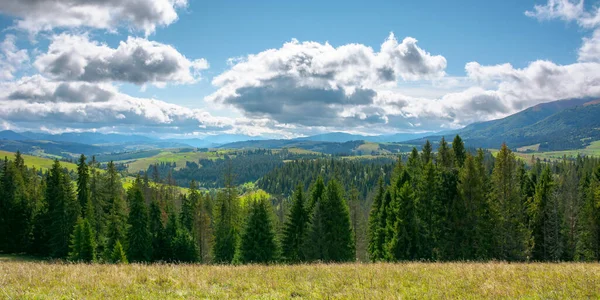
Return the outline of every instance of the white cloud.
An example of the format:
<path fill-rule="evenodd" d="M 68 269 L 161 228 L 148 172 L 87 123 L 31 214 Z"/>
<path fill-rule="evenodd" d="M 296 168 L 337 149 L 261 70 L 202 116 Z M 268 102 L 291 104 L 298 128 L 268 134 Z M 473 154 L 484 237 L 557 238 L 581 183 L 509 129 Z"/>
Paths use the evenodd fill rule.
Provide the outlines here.
<path fill-rule="evenodd" d="M 10 80 L 14 79 L 14 73 L 18 70 L 24 66 L 29 62 L 29 57 L 27 49 L 18 49 L 15 43 L 17 38 L 13 35 L 9 34 L 5 36 L 5 40 L 0 44 L 0 80 Z"/>
<path fill-rule="evenodd" d="M 591 37 L 583 37 L 583 43 L 578 53 L 578 60 L 582 62 L 600 62 L 600 29 L 596 29 Z"/>
<path fill-rule="evenodd" d="M 86 81 L 91 82 L 114 81 L 128 82 L 140 85 L 147 83 L 162 86 L 170 82 L 177 83 L 193 83 L 200 79 L 200 71 L 209 68 L 208 62 L 204 59 L 189 60 L 171 46 L 141 38 L 129 37 L 126 41 L 122 41 L 117 48 L 111 48 L 107 45 L 92 41 L 85 35 L 78 35 L 62 34 L 53 37 L 47 52 L 38 56 L 34 64 L 40 72 L 58 80 Z"/>
<path fill-rule="evenodd" d="M 0 9 L 1 13 L 15 17 L 17 27 L 33 32 L 52 30 L 56 28 L 73 28 L 82 27 L 104 29 L 113 31 L 120 26 L 142 31 L 147 35 L 153 33 L 158 26 L 168 26 L 178 19 L 177 10 L 187 7 L 187 0 L 59 0 L 3 0 Z"/>
<path fill-rule="evenodd" d="M 41 125 L 51 124 L 55 126 L 77 128 L 90 128 L 112 126 L 133 126 L 138 129 L 149 128 L 164 131 L 219 131 L 230 130 L 234 124 L 233 120 L 226 118 L 214 117 L 209 113 L 201 110 L 188 108 L 154 99 L 135 98 L 119 92 L 112 85 L 104 84 L 91 84 L 83 82 L 59 82 L 49 81 L 38 75 L 31 77 L 26 77 L 16 82 L 5 82 L 0 84 L 0 119 L 12 123 L 31 123 Z"/>
<path fill-rule="evenodd" d="M 359 123 L 383 123 L 385 119 L 380 111 L 373 110 L 371 106 L 376 95 L 376 88 L 395 85 L 399 80 L 418 80 L 438 78 L 445 76 L 446 59 L 442 56 L 430 54 L 417 46 L 415 38 L 405 38 L 400 44 L 392 33 L 382 45 L 379 52 L 375 52 L 372 48 L 361 44 L 348 44 L 336 48 L 327 43 L 290 41 L 278 49 L 271 49 L 245 57 L 231 60 L 232 68 L 213 78 L 213 84 L 219 88 L 216 92 L 208 96 L 206 100 L 218 103 L 228 104 L 238 108 L 247 116 L 257 118 L 271 118 L 280 123 L 290 123 L 305 126 L 353 126 Z"/>
<path fill-rule="evenodd" d="M 600 27 L 600 7 L 596 7 L 591 11 L 586 11 L 583 0 L 576 1 L 568 0 L 548 0 L 547 5 L 535 5 L 533 11 L 526 11 L 525 15 L 541 20 L 546 20 L 559 19 L 568 22 L 575 22 L 581 27 L 585 29 L 595 29 L 592 36 L 583 38 L 582 45 L 578 52 L 578 61 L 583 62 L 596 61 L 600 61 Z"/>

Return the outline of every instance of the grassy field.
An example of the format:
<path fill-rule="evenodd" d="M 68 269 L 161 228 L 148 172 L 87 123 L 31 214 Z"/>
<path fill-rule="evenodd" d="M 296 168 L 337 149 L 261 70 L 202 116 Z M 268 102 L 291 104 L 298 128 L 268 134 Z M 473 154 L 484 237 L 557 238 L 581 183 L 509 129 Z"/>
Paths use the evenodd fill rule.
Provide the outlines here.
<path fill-rule="evenodd" d="M 36 156 L 26 155 L 22 155 L 26 165 L 29 167 L 34 167 L 37 169 L 41 169 L 46 170 L 51 168 L 55 160 L 49 158 L 45 158 Z M 66 168 L 69 170 L 76 170 L 77 167 L 76 164 L 61 161 L 60 163 L 62 167 Z M 15 153 L 0 150 L 0 158 L 5 159 L 3 158 L 8 156 L 9 160 L 14 158 Z"/>
<path fill-rule="evenodd" d="M 161 152 L 156 155 L 149 157 L 127 161 L 119 161 L 119 163 L 128 163 L 128 171 L 131 173 L 137 173 L 140 171 L 146 171 L 148 167 L 154 164 L 164 162 L 176 163 L 176 170 L 184 167 L 186 162 L 188 161 L 197 163 L 200 159 L 216 159 L 228 153 L 228 150 L 204 152 L 195 151 L 187 152 L 180 152 L 176 150 L 166 150 Z"/>
<path fill-rule="evenodd" d="M 425 298 L 466 299 L 492 299 L 515 298 L 538 299 L 587 299 L 600 297 L 600 264 L 519 264 L 497 263 L 435 263 L 308 265 L 288 266 L 258 266 L 148 265 L 103 265 L 67 264 L 6 260 L 0 261 L 0 298 L 15 299 L 83 299 L 125 298 L 138 299 L 159 299 L 172 298 L 179 299 L 200 298 L 281 299 L 293 298 L 318 299 L 394 299 L 398 298 L 421 299 Z"/>

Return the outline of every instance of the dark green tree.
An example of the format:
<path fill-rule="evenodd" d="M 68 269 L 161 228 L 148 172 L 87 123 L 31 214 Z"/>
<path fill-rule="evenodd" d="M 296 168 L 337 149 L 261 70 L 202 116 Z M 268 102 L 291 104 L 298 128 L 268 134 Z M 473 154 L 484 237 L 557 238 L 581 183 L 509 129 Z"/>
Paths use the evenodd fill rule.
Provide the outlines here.
<path fill-rule="evenodd" d="M 309 219 L 309 215 L 307 210 L 305 197 L 301 185 L 298 185 L 294 194 L 292 205 L 283 229 L 282 254 L 285 259 L 290 262 L 297 262 L 304 261 L 305 258 L 303 248 L 305 244 L 307 233 Z"/>
<path fill-rule="evenodd" d="M 382 212 L 386 209 L 383 204 L 385 195 L 385 189 L 383 179 L 382 177 L 379 178 L 376 194 L 374 198 L 369 217 L 368 237 L 369 241 L 367 249 L 370 261 L 379 261 L 384 259 L 384 239 L 382 236 L 383 228 L 381 227 L 382 221 Z"/>
<path fill-rule="evenodd" d="M 455 164 L 458 168 L 462 167 L 466 158 L 466 152 L 464 144 L 460 136 L 458 135 L 457 134 L 452 143 L 452 147 L 454 156 Z"/>
<path fill-rule="evenodd" d="M 354 243 L 350 223 L 349 211 L 346 202 L 343 198 L 340 186 L 334 178 L 328 184 L 324 192 L 324 197 L 318 201 L 313 213 L 308 242 L 308 247 L 309 259 L 314 260 L 337 262 L 344 261 L 351 261 L 354 257 Z"/>
<path fill-rule="evenodd" d="M 240 253 L 242 262 L 247 263 L 269 263 L 275 261 L 277 253 L 277 247 L 270 209 L 270 203 L 267 202 L 267 199 L 259 198 L 251 203 L 249 213 L 244 231 L 241 238 Z"/>
<path fill-rule="evenodd" d="M 95 234 L 91 225 L 87 219 L 79 219 L 77 223 L 71 236 L 71 243 L 70 248 L 69 259 L 73 261 L 88 262 L 92 262 L 96 261 L 96 247 Z"/>
<path fill-rule="evenodd" d="M 129 227 L 128 233 L 127 235 L 129 244 L 127 253 L 130 261 L 135 262 L 145 262 L 150 261 L 152 254 L 152 238 L 149 229 L 149 218 L 148 213 L 141 189 L 141 183 L 139 175 L 135 182 L 128 192 L 128 197 L 130 205 L 130 209 L 128 221 Z"/>

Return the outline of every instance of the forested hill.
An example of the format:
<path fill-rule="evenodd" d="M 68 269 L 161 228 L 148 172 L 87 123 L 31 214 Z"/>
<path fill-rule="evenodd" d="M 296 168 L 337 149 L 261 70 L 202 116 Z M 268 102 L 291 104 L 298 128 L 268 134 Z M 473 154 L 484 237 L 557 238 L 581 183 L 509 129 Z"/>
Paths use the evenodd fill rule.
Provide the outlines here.
<path fill-rule="evenodd" d="M 290 140 L 280 139 L 278 140 L 253 140 L 226 144 L 218 147 L 224 149 L 268 149 L 291 148 L 297 148 L 321 153 L 337 155 L 359 155 L 384 154 L 404 152 L 408 152 L 412 149 L 412 145 L 396 143 L 384 143 L 370 142 L 363 140 L 358 140 L 343 142 L 331 142 L 300 140 Z"/>
<path fill-rule="evenodd" d="M 518 261 L 598 261 L 600 254 L 598 239 L 600 235 L 600 160 L 591 156 L 548 163 L 538 160 L 529 168 L 503 144 L 493 160 L 482 150 L 473 153 L 466 150 L 458 135 L 451 144 L 441 140 L 437 151 L 433 151 L 429 143 L 420 151 L 414 149 L 406 159 L 362 165 L 340 157 L 293 163 L 266 177 L 264 188 L 285 193 L 295 184 L 292 196 L 272 195 L 262 190 L 237 187 L 231 184 L 234 174 L 225 171 L 225 188 L 203 192 L 193 181 L 187 191 L 178 191 L 169 184 L 163 185 L 143 173 L 124 191 L 117 169 L 112 164 L 101 174 L 94 163 L 81 156 L 75 172 L 67 172 L 58 160 L 44 173 L 32 169 L 21 154 L 0 161 L 0 253 L 21 253 L 74 261 L 115 263 L 134 262 L 151 262 L 252 263 L 345 262 L 357 260 L 386 261 L 480 261 L 495 260 Z M 291 182 L 278 177 L 294 177 Z"/>
<path fill-rule="evenodd" d="M 468 146 L 473 147 L 492 148 L 497 147 L 498 143 L 506 142 L 509 147 L 514 148 L 532 145 L 540 144 L 539 151 L 549 151 L 575 149 L 583 148 L 591 142 L 600 139 L 600 117 L 600 102 L 587 98 L 556 101 L 537 105 L 502 119 L 473 124 L 445 136 L 447 140 L 452 139 L 455 134 L 460 134 Z M 408 143 L 424 144 L 426 139 L 433 140 L 439 140 L 442 136 L 432 136 L 417 140 L 413 140 Z"/>

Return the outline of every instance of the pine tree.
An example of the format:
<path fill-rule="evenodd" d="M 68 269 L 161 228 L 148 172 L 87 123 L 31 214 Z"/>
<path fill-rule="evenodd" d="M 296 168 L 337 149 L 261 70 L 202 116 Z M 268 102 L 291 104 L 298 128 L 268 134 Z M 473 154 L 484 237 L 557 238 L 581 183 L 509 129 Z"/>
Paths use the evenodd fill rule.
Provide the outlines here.
<path fill-rule="evenodd" d="M 369 239 L 368 247 L 367 248 L 369 257 L 371 261 L 379 261 L 384 259 L 384 242 L 382 238 L 380 238 L 380 232 L 382 231 L 381 224 L 382 210 L 386 208 L 382 206 L 385 194 L 384 182 L 382 177 L 379 177 L 378 184 L 376 194 L 374 198 L 369 217 L 368 237 Z"/>
<path fill-rule="evenodd" d="M 304 261 L 305 258 L 303 249 L 306 238 L 308 226 L 309 216 L 306 206 L 306 202 L 304 194 L 302 190 L 302 186 L 298 185 L 293 196 L 292 206 L 284 226 L 283 233 L 284 235 L 282 245 L 283 257 L 290 262 L 297 262 Z"/>
<path fill-rule="evenodd" d="M 418 252 L 418 243 L 419 238 L 418 225 L 416 217 L 416 211 L 414 195 L 409 181 L 406 181 L 400 189 L 394 192 L 395 196 L 392 200 L 390 207 L 392 211 L 391 218 L 388 218 L 388 227 L 391 228 L 391 238 L 386 246 L 387 250 L 387 258 L 392 261 L 405 260 L 413 260 L 417 258 Z"/>
<path fill-rule="evenodd" d="M 234 258 L 238 244 L 239 236 L 239 201 L 236 190 L 232 182 L 232 175 L 229 170 L 226 176 L 226 188 L 218 193 L 217 197 L 215 231 L 215 242 L 213 248 L 213 253 L 215 262 L 220 263 L 231 263 Z"/>
<path fill-rule="evenodd" d="M 447 142 L 446 142 L 444 137 L 442 137 L 438 148 L 438 153 L 436 157 L 436 165 L 440 168 L 451 168 L 452 166 L 452 157 Z"/>
<path fill-rule="evenodd" d="M 125 252 L 122 245 L 119 240 L 117 241 L 112 251 L 111 255 L 111 259 L 110 259 L 112 263 L 116 263 L 127 264 L 128 262 Z"/>
<path fill-rule="evenodd" d="M 439 258 L 439 242 L 443 227 L 442 218 L 442 206 L 439 202 L 440 197 L 436 195 L 436 184 L 437 173 L 432 161 L 425 164 L 420 178 L 417 183 L 416 198 L 417 207 L 416 208 L 418 217 L 420 221 L 420 237 L 421 241 L 420 250 L 421 258 L 430 260 Z"/>
<path fill-rule="evenodd" d="M 107 164 L 107 170 L 105 178 L 104 192 L 104 196 L 107 199 L 104 210 L 107 216 L 106 218 L 107 222 L 106 227 L 107 227 L 105 252 L 105 257 L 110 257 L 111 254 L 117 242 L 120 242 L 123 247 L 127 249 L 127 209 L 123 195 L 119 175 L 113 162 L 112 161 Z"/>
<path fill-rule="evenodd" d="M 71 250 L 69 254 L 69 259 L 73 261 L 90 262 L 94 262 L 96 259 L 96 248 L 95 233 L 93 232 L 93 228 L 90 224 L 87 219 L 80 219 L 77 223 L 71 236 L 71 244 L 70 246 Z"/>
<path fill-rule="evenodd" d="M 193 238 L 189 231 L 184 227 L 178 229 L 174 239 L 172 242 L 173 254 L 176 262 L 180 262 L 191 263 L 199 261 L 199 251 L 196 242 Z"/>
<path fill-rule="evenodd" d="M 307 211 L 308 211 L 310 215 L 313 211 L 316 205 L 323 197 L 325 189 L 325 186 L 323 178 L 320 175 L 312 186 L 311 192 L 311 196 L 309 200 Z"/>
<path fill-rule="evenodd" d="M 129 260 L 133 262 L 145 262 L 150 261 L 152 253 L 152 240 L 149 227 L 148 213 L 141 189 L 141 184 L 139 175 L 135 182 L 128 192 L 128 197 L 130 205 L 130 210 L 128 222 L 129 226 L 128 235 L 129 246 L 127 251 Z"/>
<path fill-rule="evenodd" d="M 149 221 L 150 223 L 149 227 L 152 240 L 152 261 L 165 261 L 170 254 L 165 252 L 170 248 L 166 246 L 168 242 L 166 239 L 164 224 L 162 218 L 162 212 L 157 200 L 153 200 L 150 205 Z"/>
<path fill-rule="evenodd" d="M 82 210 L 81 211 L 82 216 L 87 218 L 92 216 L 86 216 L 85 214 L 87 210 L 87 205 L 90 199 L 89 175 L 89 171 L 88 166 L 86 163 L 86 157 L 82 154 L 79 159 L 77 167 L 77 172 L 78 176 L 77 181 L 77 198 L 80 206 Z"/>
<path fill-rule="evenodd" d="M 429 140 L 426 140 L 426 142 L 423 147 L 422 150 L 422 164 L 425 165 L 432 161 L 433 161 L 433 151 L 432 146 Z"/>
<path fill-rule="evenodd" d="M 272 218 L 270 214 L 270 205 L 266 199 L 260 198 L 251 203 L 248 218 L 244 232 L 241 238 L 240 250 L 241 260 L 245 263 L 269 263 L 275 261 L 276 258 L 277 248 L 273 226 Z"/>
<path fill-rule="evenodd" d="M 488 224 L 486 193 L 485 184 L 484 180 L 485 176 L 482 172 L 482 166 L 480 161 L 469 154 L 467 154 L 463 167 L 460 172 L 459 189 L 461 200 L 459 203 L 461 207 L 455 209 L 463 215 L 457 215 L 457 220 L 460 225 L 460 234 L 456 235 L 455 246 L 459 248 L 459 253 L 458 258 L 463 260 L 484 259 L 489 258 L 490 239 L 489 238 L 490 234 Z"/>
<path fill-rule="evenodd" d="M 354 257 L 354 245 L 349 216 L 348 208 L 342 196 L 341 188 L 334 178 L 328 184 L 324 192 L 324 197 L 318 201 L 313 213 L 311 221 L 308 243 L 309 259 L 316 260 L 337 262 L 344 261 L 351 261 Z"/>
<path fill-rule="evenodd" d="M 50 255 L 54 257 L 63 258 L 68 255 L 69 249 L 70 236 L 81 211 L 77 201 L 74 196 L 69 178 L 67 174 L 62 169 L 59 162 L 56 159 L 50 171 L 47 185 L 46 196 L 48 204 L 48 208 L 49 226 L 48 230 Z"/>
<path fill-rule="evenodd" d="M 548 221 L 549 214 L 547 213 L 550 209 L 548 206 L 549 200 L 552 196 L 554 186 L 550 168 L 546 167 L 543 171 L 539 180 L 535 188 L 535 192 L 532 203 L 528 205 L 527 210 L 529 215 L 530 225 L 532 235 L 533 245 L 531 253 L 533 260 L 549 260 L 549 254 L 547 251 L 547 244 L 544 240 L 547 227 L 549 226 Z"/>
<path fill-rule="evenodd" d="M 529 237 L 525 224 L 524 208 L 520 196 L 519 185 L 517 173 L 517 164 L 514 155 L 504 143 L 496 157 L 491 180 L 491 198 L 492 208 L 497 218 L 496 226 L 497 238 L 496 245 L 498 245 L 497 256 L 500 259 L 511 260 L 524 260 L 527 255 L 526 250 Z"/>
<path fill-rule="evenodd" d="M 463 141 L 462 140 L 459 135 L 458 136 L 457 134 L 452 143 L 452 147 L 455 161 L 455 165 L 460 168 L 461 167 L 462 167 L 466 158 L 466 152 Z"/>
<path fill-rule="evenodd" d="M 577 261 L 597 261 L 599 257 L 600 222 L 599 217 L 599 210 L 597 205 L 600 201 L 600 184 L 593 174 L 590 176 L 586 174 L 581 180 L 580 187 L 580 196 L 582 199 L 582 204 L 578 225 L 577 239 L 574 259 Z"/>

